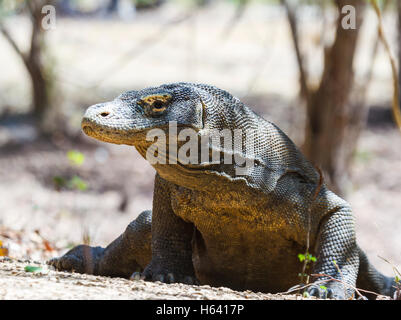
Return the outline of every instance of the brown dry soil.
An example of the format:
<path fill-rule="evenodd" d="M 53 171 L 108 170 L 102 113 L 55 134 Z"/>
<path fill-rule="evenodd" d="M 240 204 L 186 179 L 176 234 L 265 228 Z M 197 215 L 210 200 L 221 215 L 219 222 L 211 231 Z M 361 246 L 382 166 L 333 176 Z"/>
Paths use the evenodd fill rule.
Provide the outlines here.
<path fill-rule="evenodd" d="M 298 295 L 290 295 L 255 293 L 250 291 L 239 292 L 223 287 L 215 288 L 208 286 L 194 286 L 182 284 L 164 284 L 159 282 L 131 281 L 120 278 L 113 278 L 55 271 L 40 263 L 20 260 L 13 260 L 6 258 L 0 258 L 0 299 L 177 299 L 181 300 L 187 299 L 211 300 L 215 299 L 230 300 L 243 299 L 262 300 L 294 300 L 305 299 Z M 42 267 L 41 271 L 31 272 L 25 271 L 25 266 L 37 266 Z"/>
<path fill-rule="evenodd" d="M 80 300 L 93 299 L 106 300 L 133 299 L 206 300 L 318 300 L 312 297 L 306 299 L 299 294 L 273 294 L 248 291 L 238 292 L 225 287 L 211 287 L 207 285 L 200 286 L 181 284 L 166 284 L 159 282 L 147 282 L 140 280 L 132 281 L 120 278 L 114 278 L 56 271 L 52 268 L 38 262 L 26 261 L 0 257 L 0 300 L 23 299 L 30 300 L 45 299 Z M 25 271 L 26 267 L 41 267 L 39 271 L 32 272 Z M 378 300 L 388 300 L 390 297 L 378 296 Z"/>

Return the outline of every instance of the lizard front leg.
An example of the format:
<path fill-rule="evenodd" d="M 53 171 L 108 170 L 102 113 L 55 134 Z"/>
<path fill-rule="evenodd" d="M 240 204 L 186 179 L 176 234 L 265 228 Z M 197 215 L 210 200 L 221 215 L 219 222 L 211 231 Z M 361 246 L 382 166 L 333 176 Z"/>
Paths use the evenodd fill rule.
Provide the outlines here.
<path fill-rule="evenodd" d="M 169 182 L 156 175 L 154 192 L 153 205 L 152 236 L 152 259 L 150 263 L 143 272 L 142 277 L 148 280 L 159 281 L 169 283 L 179 282 L 192 284 L 197 282 L 194 271 L 192 259 L 192 247 L 191 243 L 194 232 L 194 225 L 184 221 L 173 212 L 170 195 Z"/>
<path fill-rule="evenodd" d="M 122 234 L 105 248 L 99 247 L 92 247 L 85 245 L 80 245 L 73 248 L 61 257 L 50 259 L 47 263 L 53 266 L 58 270 L 73 271 L 81 273 L 109 276 L 129 277 L 133 272 L 142 270 L 149 262 L 151 258 L 151 229 L 152 215 L 151 211 L 144 211 L 134 220 L 128 225 L 124 233 Z"/>
<path fill-rule="evenodd" d="M 317 185 L 309 183 L 299 174 L 290 173 L 282 177 L 279 181 L 276 188 L 276 196 L 284 200 L 286 211 L 284 213 L 288 220 L 290 214 L 296 213 L 295 225 L 301 231 L 298 235 L 298 241 L 309 252 L 316 256 L 317 260 L 314 264 L 312 274 L 320 275 L 313 278 L 314 282 L 305 291 L 314 297 L 325 298 L 346 299 L 354 294 L 359 265 L 359 251 L 356 243 L 354 218 L 350 207 L 348 203 L 327 189 L 323 183 L 317 190 Z M 306 244 L 310 243 L 310 247 Z"/>
<path fill-rule="evenodd" d="M 354 295 L 359 265 L 359 252 L 356 242 L 354 220 L 351 209 L 347 203 L 329 191 L 324 191 L 324 201 L 336 202 L 337 206 L 324 216 L 321 222 L 316 244 L 317 261 L 314 267 L 314 274 L 319 274 L 315 281 L 316 284 L 306 290 L 312 295 L 319 297 L 326 297 L 338 299 L 349 299 Z"/>

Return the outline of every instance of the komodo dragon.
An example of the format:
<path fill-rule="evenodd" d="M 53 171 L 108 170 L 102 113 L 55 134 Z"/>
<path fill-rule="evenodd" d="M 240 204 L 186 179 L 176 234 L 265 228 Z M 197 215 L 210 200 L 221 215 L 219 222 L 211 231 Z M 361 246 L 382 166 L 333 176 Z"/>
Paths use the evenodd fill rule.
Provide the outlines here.
<path fill-rule="evenodd" d="M 306 289 L 310 295 L 340 299 L 353 297 L 355 287 L 391 296 L 394 291 L 392 278 L 382 275 L 368 261 L 366 256 L 356 243 L 354 219 L 349 205 L 319 182 L 320 175 L 289 138 L 274 124 L 260 117 L 238 99 L 225 91 L 209 85 L 186 83 L 176 83 L 124 93 L 112 101 L 95 105 L 88 108 L 82 121 L 82 129 L 89 136 L 109 143 L 133 145 L 144 158 L 155 142 L 146 136 L 153 129 L 157 129 L 166 135 L 167 154 L 174 144 L 179 147 L 185 143 L 169 130 L 169 124 L 176 123 L 179 131 L 190 128 L 200 137 L 215 129 L 241 130 L 253 133 L 253 152 L 241 151 L 243 159 L 252 160 L 253 165 L 246 168 L 246 174 L 236 174 L 240 164 L 219 162 L 182 163 L 177 159 L 152 164 L 156 171 L 152 211 L 145 211 L 129 224 L 124 233 L 105 248 L 81 245 L 74 248 L 61 257 L 48 261 L 58 269 L 108 276 L 131 277 L 168 283 L 181 282 L 191 284 L 195 283 L 229 287 L 238 290 L 249 290 L 267 292 L 282 292 L 299 283 L 302 267 L 297 254 L 306 253 L 309 236 L 309 252 L 318 259 L 313 265 L 312 273 L 327 275 L 314 278 L 314 283 Z M 218 149 L 209 141 L 209 151 L 218 150 L 223 155 L 235 154 L 238 148 L 233 151 L 225 147 Z M 163 150 L 155 148 L 154 156 L 163 155 Z"/>

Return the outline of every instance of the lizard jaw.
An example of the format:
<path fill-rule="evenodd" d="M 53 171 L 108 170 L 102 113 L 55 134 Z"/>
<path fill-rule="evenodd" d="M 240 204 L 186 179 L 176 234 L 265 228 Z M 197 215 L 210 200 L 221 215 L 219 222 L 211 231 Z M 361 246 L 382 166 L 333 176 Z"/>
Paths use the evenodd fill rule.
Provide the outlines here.
<path fill-rule="evenodd" d="M 94 132 L 91 126 L 87 125 L 88 124 L 84 124 L 83 123 L 82 128 L 83 131 L 86 135 L 91 136 L 95 133 Z"/>
<path fill-rule="evenodd" d="M 107 128 L 96 123 L 88 119 L 84 118 L 81 123 L 81 127 L 84 133 L 88 136 L 97 140 L 109 143 L 118 144 L 124 144 L 133 145 L 132 137 L 126 133 L 113 128 Z"/>

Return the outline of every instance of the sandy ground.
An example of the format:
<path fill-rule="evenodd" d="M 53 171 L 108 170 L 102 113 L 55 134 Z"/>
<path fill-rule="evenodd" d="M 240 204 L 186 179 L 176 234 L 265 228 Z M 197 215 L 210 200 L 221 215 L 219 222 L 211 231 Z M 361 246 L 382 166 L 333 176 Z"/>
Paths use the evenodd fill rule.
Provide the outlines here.
<path fill-rule="evenodd" d="M 79 274 L 75 273 L 59 272 L 49 269 L 45 265 L 28 261 L 16 261 L 0 258 L 0 299 L 72 299 L 76 300 L 97 299 L 141 299 L 208 300 L 220 299 L 225 300 L 249 299 L 256 300 L 290 300 L 305 299 L 298 295 L 291 294 L 287 295 L 257 293 L 249 291 L 239 292 L 223 287 L 216 288 L 208 286 L 193 286 L 182 284 L 164 284 L 159 282 L 131 281 L 120 278 L 112 278 Z M 34 273 L 25 271 L 25 266 L 33 266 L 40 267 L 43 269 Z"/>
<path fill-rule="evenodd" d="M 62 137 L 55 137 L 50 141 L 36 140 L 32 126 L 0 123 L 0 240 L 11 258 L 41 261 L 62 254 L 75 245 L 83 242 L 104 246 L 117 237 L 141 211 L 151 208 L 154 170 L 133 148 L 94 142 L 79 133 L 79 124 L 84 108 L 90 104 L 106 100 L 125 90 L 174 81 L 194 81 L 211 83 L 235 93 L 267 119 L 276 122 L 297 144 L 302 141 L 303 114 L 295 99 L 298 91 L 295 58 L 282 11 L 258 6 L 250 7 L 232 33 L 222 37 L 222 31 L 234 12 L 233 8 L 217 6 L 196 13 L 194 17 L 160 35 L 164 22 L 183 13 L 173 7 L 155 15 L 145 13 L 132 23 L 59 19 L 57 29 L 49 34 L 48 53 L 56 59 L 55 69 L 63 94 L 58 100 L 72 131 L 78 136 L 78 140 L 66 140 Z M 367 127 L 362 133 L 351 175 L 352 187 L 347 198 L 353 208 L 356 220 L 358 242 L 378 269 L 389 275 L 393 275 L 391 266 L 377 256 L 381 256 L 401 267 L 401 192 L 401 135 L 391 125 L 379 128 Z M 204 287 L 198 288 L 182 285 L 165 285 L 62 273 L 51 271 L 45 275 L 26 273 L 23 269 L 28 263 L 0 261 L 0 298 L 68 299 L 123 298 L 133 299 L 150 298 L 244 298 L 265 299 L 282 297 Z M 19 59 L 0 36 L 0 112 L 10 107 L 25 111 L 29 104 L 29 83 Z M 391 95 L 391 80 L 386 56 L 380 51 L 374 70 L 374 80 L 368 96 L 368 105 L 388 105 Z M 316 15 L 308 13 L 302 27 L 311 75 L 319 74 L 322 51 L 316 47 L 315 41 L 321 28 L 316 28 Z M 375 24 L 373 15 L 364 26 L 363 40 L 359 50 L 357 79 L 362 79 L 367 67 L 371 35 Z M 7 24 L 22 46 L 28 35 L 26 20 L 10 19 Z M 89 186 L 83 191 L 54 185 L 54 177 L 69 179 L 78 176 Z M 69 150 L 79 150 L 86 157 L 82 165 L 73 165 L 66 156 Z M 391 32 L 395 20 L 388 17 L 385 24 Z M 121 66 L 111 73 L 110 67 Z M 124 58 L 128 52 L 133 58 Z"/>

